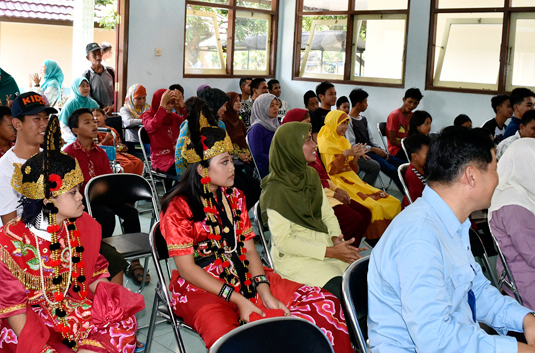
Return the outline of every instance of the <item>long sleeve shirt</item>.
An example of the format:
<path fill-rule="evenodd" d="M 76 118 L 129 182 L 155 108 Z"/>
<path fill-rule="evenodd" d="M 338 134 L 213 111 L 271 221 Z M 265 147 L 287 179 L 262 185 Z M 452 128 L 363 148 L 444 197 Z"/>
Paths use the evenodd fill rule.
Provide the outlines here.
<path fill-rule="evenodd" d="M 468 231 L 471 221 L 460 222 L 445 201 L 431 187 L 426 187 L 421 198 L 394 219 L 373 251 L 370 260 L 368 276 L 368 331 L 372 353 L 398 352 L 517 352 L 517 342 L 515 338 L 506 336 L 489 335 L 482 330 L 476 321 L 484 323 L 494 328 L 500 335 L 504 335 L 509 331 L 523 332 L 523 318 L 532 310 L 523 307 L 510 297 L 504 296 L 486 279 L 471 253 Z M 474 293 L 476 322 L 468 300 L 469 289 Z"/>
<path fill-rule="evenodd" d="M 269 174 L 269 152 L 271 144 L 274 134 L 274 132 L 268 130 L 259 124 L 253 124 L 251 128 L 248 133 L 248 139 L 249 147 L 259 171 L 261 178 L 263 178 Z"/>

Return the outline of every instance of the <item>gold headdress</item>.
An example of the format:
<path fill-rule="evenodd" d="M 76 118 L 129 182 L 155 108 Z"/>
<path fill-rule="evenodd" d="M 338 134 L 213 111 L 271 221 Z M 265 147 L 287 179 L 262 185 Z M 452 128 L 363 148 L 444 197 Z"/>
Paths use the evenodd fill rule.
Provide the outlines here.
<path fill-rule="evenodd" d="M 84 181 L 83 174 L 77 160 L 60 150 L 60 143 L 61 139 L 59 121 L 56 115 L 51 115 L 45 134 L 45 150 L 33 156 L 22 165 L 18 163 L 13 164 L 15 168 L 11 183 L 12 187 L 18 192 L 26 198 L 35 200 L 46 199 L 52 197 L 56 197 L 66 192 Z"/>

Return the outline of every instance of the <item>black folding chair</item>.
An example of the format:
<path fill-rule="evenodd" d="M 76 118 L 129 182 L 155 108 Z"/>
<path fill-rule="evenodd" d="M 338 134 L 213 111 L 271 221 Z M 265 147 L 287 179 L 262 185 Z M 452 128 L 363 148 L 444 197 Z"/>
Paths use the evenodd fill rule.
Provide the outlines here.
<path fill-rule="evenodd" d="M 404 178 L 406 170 L 410 167 L 410 163 L 403 163 L 405 164 L 401 164 L 398 168 L 398 176 L 403 187 L 403 191 L 409 202 L 412 205 L 413 201 L 411 197 L 407 186 Z"/>
<path fill-rule="evenodd" d="M 182 319 L 173 313 L 171 305 L 171 297 L 168 289 L 169 285 L 162 268 L 162 261 L 167 269 L 167 278 L 171 279 L 171 273 L 170 260 L 166 242 L 161 233 L 160 228 L 160 224 L 158 221 L 152 228 L 149 238 L 151 254 L 154 262 L 158 279 L 152 310 L 150 321 L 148 328 L 147 338 L 145 352 L 149 353 L 151 348 L 157 317 L 163 317 L 166 321 L 171 323 L 177 344 L 180 353 L 186 353 L 185 347 L 180 332 L 179 327 L 183 327 L 193 331 L 191 327 L 185 324 Z"/>
<path fill-rule="evenodd" d="M 320 353 L 335 353 L 327 337 L 317 326 L 306 320 L 294 317 L 277 317 L 259 320 L 242 326 L 231 331 L 220 338 L 216 341 L 209 351 L 209 353 Z"/>
<path fill-rule="evenodd" d="M 262 244 L 263 248 L 263 254 L 264 255 L 260 254 L 261 261 L 262 260 L 266 266 L 272 269 L 274 268 L 272 258 L 270 252 L 270 246 L 267 241 L 265 233 L 269 229 L 263 224 L 261 216 L 262 212 L 260 206 L 260 200 L 254 206 L 254 214 L 255 222 L 257 226 L 259 231 L 258 235 Z"/>
<path fill-rule="evenodd" d="M 482 267 L 483 272 L 487 274 L 486 278 L 487 277 L 490 281 L 492 285 L 499 289 L 498 284 L 498 280 L 490 264 L 488 256 L 483 243 L 479 235 L 474 229 L 470 228 L 469 230 L 469 234 L 471 251 L 474 257 Z"/>
<path fill-rule="evenodd" d="M 345 307 L 347 315 L 346 321 L 348 325 L 353 332 L 357 340 L 355 343 L 356 347 L 360 353 L 369 353 L 367 342 L 368 336 L 367 328 L 368 302 L 367 275 L 370 256 L 366 256 L 352 263 L 346 270 L 343 275 L 342 287 L 343 303 Z"/>
<path fill-rule="evenodd" d="M 92 207 L 99 205 L 113 206 L 136 202 L 142 200 L 152 203 L 153 208 L 152 213 L 151 227 L 154 222 L 159 220 L 159 209 L 151 187 L 145 179 L 136 174 L 126 173 L 108 174 L 98 176 L 91 179 L 86 186 L 85 191 L 85 195 L 88 213 L 92 216 Z M 144 258 L 144 269 L 142 281 L 138 293 L 144 289 L 148 266 L 148 259 L 151 254 L 149 242 L 149 234 L 141 232 L 118 235 L 102 239 L 102 241 L 114 247 L 126 260 L 130 260 Z"/>

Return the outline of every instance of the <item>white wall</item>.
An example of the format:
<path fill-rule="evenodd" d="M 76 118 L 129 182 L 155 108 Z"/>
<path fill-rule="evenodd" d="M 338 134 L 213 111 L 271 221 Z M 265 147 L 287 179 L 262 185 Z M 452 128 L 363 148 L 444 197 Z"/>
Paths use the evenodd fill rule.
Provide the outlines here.
<path fill-rule="evenodd" d="M 183 79 L 183 59 L 185 8 L 185 0 L 162 0 L 151 2 L 140 0 L 130 0 L 129 56 L 128 61 L 128 85 L 139 83 L 147 87 L 149 102 L 153 93 L 156 89 L 168 87 L 172 82 L 184 85 L 186 97 L 194 95 L 198 86 L 202 84 L 208 84 L 226 91 L 239 91 L 238 79 Z M 401 106 L 404 91 L 411 87 L 419 87 L 425 95 L 418 109 L 427 110 L 433 117 L 433 131 L 437 131 L 443 127 L 451 124 L 457 115 L 463 113 L 471 117 L 475 126 L 479 126 L 486 120 L 494 116 L 490 103 L 491 95 L 430 91 L 424 91 L 430 11 L 430 0 L 411 0 L 407 47 L 405 85 L 404 89 L 365 86 L 360 86 L 371 95 L 368 99 L 369 107 L 365 114 L 372 124 L 385 120 L 389 112 Z M 276 77 L 281 82 L 283 99 L 287 100 L 292 108 L 302 108 L 303 93 L 310 89 L 314 90 L 317 82 L 292 81 L 292 64 L 294 49 L 294 33 L 296 0 L 280 0 L 280 11 Z M 338 96 L 349 94 L 357 85 L 336 85 Z M 162 56 L 155 56 L 156 47 L 162 50 Z"/>

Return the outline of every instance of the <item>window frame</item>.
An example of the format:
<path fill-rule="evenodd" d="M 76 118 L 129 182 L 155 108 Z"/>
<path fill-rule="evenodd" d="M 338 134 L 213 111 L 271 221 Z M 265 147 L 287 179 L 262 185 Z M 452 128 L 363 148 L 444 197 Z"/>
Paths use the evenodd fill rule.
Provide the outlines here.
<path fill-rule="evenodd" d="M 197 6 L 219 8 L 228 10 L 227 47 L 227 59 L 223 64 L 222 73 L 218 73 L 210 72 L 215 69 L 206 69 L 207 73 L 186 73 L 185 60 L 183 60 L 183 66 L 182 70 L 184 78 L 237 78 L 254 76 L 267 78 L 274 77 L 276 70 L 277 38 L 278 24 L 279 21 L 278 16 L 279 0 L 271 0 L 271 9 L 259 9 L 240 6 L 237 5 L 238 0 L 228 0 L 228 4 L 224 4 L 192 0 L 185 0 L 184 23 L 186 23 L 188 14 L 187 6 Z M 235 18 L 244 16 L 237 16 L 238 11 L 240 13 L 247 12 L 253 14 L 261 14 L 271 16 L 271 22 L 268 21 L 268 40 L 269 48 L 265 48 L 268 52 L 267 57 L 267 69 L 264 73 L 257 70 L 237 70 L 236 74 L 233 66 L 234 54 L 234 48 Z M 186 39 L 186 30 L 184 30 L 184 44 L 183 57 L 185 53 Z"/>
<path fill-rule="evenodd" d="M 531 13 L 535 17 L 535 6 L 531 7 L 517 7 L 511 6 L 513 0 L 503 0 L 503 7 L 481 7 L 459 8 L 438 8 L 439 0 L 431 0 L 427 56 L 425 89 L 428 90 L 470 93 L 485 94 L 504 94 L 511 91 L 514 87 L 508 83 L 512 78 L 512 71 L 514 62 L 510 60 L 513 54 L 509 55 L 509 51 L 513 51 L 511 45 L 511 36 L 510 32 L 512 15 L 518 14 Z M 489 84 L 469 83 L 461 83 L 464 87 L 457 87 L 435 86 L 435 55 L 441 55 L 434 48 L 439 46 L 437 43 L 443 38 L 436 38 L 437 30 L 438 14 L 454 14 L 456 13 L 502 13 L 502 30 L 499 60 L 500 64 L 498 74 L 496 88 L 489 88 Z M 525 86 L 534 90 L 535 87 L 531 86 Z M 440 41 L 440 46 L 444 44 Z M 436 62 L 438 67 L 439 61 Z"/>
<path fill-rule="evenodd" d="M 316 82 L 326 79 L 333 83 L 370 86 L 403 88 L 405 83 L 406 65 L 406 52 L 409 24 L 411 0 L 407 0 L 407 8 L 402 10 L 355 10 L 355 0 L 348 0 L 348 9 L 344 11 L 320 11 L 316 12 L 308 11 L 303 11 L 304 4 L 304 0 L 296 0 L 296 6 L 294 48 L 292 76 L 292 80 L 299 81 L 309 81 Z M 365 17 L 375 15 L 383 16 L 390 15 L 405 15 L 405 32 L 404 36 L 405 40 L 402 58 L 403 62 L 401 76 L 401 82 L 394 82 L 390 79 L 367 77 L 353 77 L 355 62 L 356 50 L 353 49 L 357 39 L 358 34 L 354 37 L 356 23 L 359 21 L 358 17 Z M 302 24 L 303 18 L 308 16 L 348 16 L 345 20 L 347 25 L 344 70 L 342 79 L 335 78 L 329 74 L 319 74 L 314 77 L 301 77 L 301 56 Z M 309 42 L 313 35 L 309 35 Z M 306 47 L 305 52 L 310 49 Z"/>

